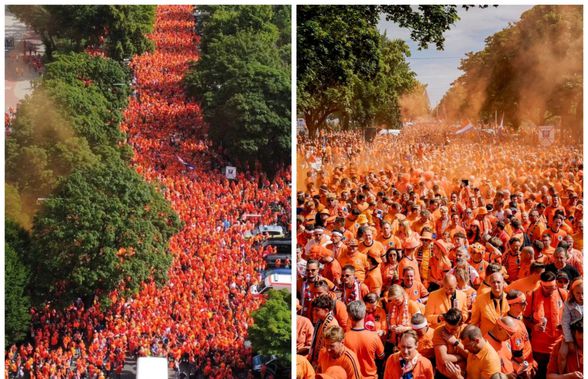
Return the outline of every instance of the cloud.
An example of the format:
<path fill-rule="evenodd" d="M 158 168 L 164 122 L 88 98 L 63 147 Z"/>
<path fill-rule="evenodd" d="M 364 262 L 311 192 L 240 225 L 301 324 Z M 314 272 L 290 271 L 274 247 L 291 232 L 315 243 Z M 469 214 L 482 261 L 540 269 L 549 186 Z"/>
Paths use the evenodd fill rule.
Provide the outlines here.
<path fill-rule="evenodd" d="M 511 23 L 517 22 L 525 11 L 531 8 L 531 5 L 499 5 L 501 6 L 482 9 L 475 7 L 467 10 L 460 8 L 458 12 L 461 19 L 446 33 L 445 47 L 443 51 L 438 51 L 432 46 L 425 50 L 418 50 L 417 44 L 410 39 L 410 32 L 406 29 L 399 26 L 382 18 L 377 27 L 382 33 L 386 33 L 389 38 L 399 38 L 407 41 L 412 55 L 409 61 L 412 68 L 417 74 L 417 78 L 428 86 L 428 92 L 432 106 L 437 104 L 448 89 L 451 83 L 462 74 L 458 69 L 460 59 L 464 58 L 467 52 L 481 51 L 485 45 L 484 39 L 505 28 Z"/>

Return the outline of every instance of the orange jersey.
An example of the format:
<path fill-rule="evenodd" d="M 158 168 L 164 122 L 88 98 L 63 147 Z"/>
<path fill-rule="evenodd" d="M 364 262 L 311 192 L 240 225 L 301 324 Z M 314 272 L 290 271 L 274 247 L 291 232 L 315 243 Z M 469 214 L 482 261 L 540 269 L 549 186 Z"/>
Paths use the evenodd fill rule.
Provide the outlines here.
<path fill-rule="evenodd" d="M 328 353 L 325 348 L 321 349 L 318 359 L 318 373 L 324 373 L 330 366 L 338 366 L 342 367 L 345 371 L 348 379 L 361 379 L 362 377 L 357 355 L 347 347 L 345 347 L 343 352 L 337 359 L 332 359 Z"/>
<path fill-rule="evenodd" d="M 412 371 L 413 378 L 417 379 L 434 379 L 434 373 L 432 365 L 429 359 L 421 355 L 419 355 L 418 359 Z M 387 358 L 384 374 L 384 379 L 397 379 L 402 377 L 403 371 L 400 362 L 401 358 L 400 353 L 396 353 Z"/>
<path fill-rule="evenodd" d="M 421 283 L 420 271 L 419 268 L 418 261 L 414 258 L 410 258 L 406 256 L 400 260 L 398 267 L 398 272 L 401 277 L 402 277 L 404 268 L 408 267 L 412 267 L 414 270 L 414 278 L 415 282 L 417 282 Z"/>
<path fill-rule="evenodd" d="M 364 379 L 377 379 L 377 375 L 376 358 L 383 359 L 384 357 L 384 346 L 380 338 L 376 332 L 363 329 L 352 329 L 346 333 L 345 332 L 344 344 L 357 355 L 362 375 Z"/>

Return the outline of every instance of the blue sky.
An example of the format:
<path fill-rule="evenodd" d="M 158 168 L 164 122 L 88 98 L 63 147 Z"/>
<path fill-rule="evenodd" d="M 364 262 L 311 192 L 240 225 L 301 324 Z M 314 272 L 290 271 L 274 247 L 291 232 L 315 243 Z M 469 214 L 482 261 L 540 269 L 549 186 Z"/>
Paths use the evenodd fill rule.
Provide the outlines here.
<path fill-rule="evenodd" d="M 417 79 L 421 82 L 427 84 L 427 89 L 432 107 L 436 106 L 453 81 L 459 77 L 462 73 L 458 68 L 460 60 L 467 52 L 483 50 L 485 43 L 485 38 L 507 27 L 510 22 L 515 23 L 526 10 L 530 9 L 533 5 L 501 5 L 497 7 L 489 7 L 485 9 L 473 8 L 467 10 L 460 8 L 458 13 L 461 19 L 455 23 L 449 31 L 445 33 L 445 47 L 443 51 L 437 51 L 433 45 L 427 49 L 419 51 L 416 44 L 410 38 L 409 30 L 400 28 L 395 24 L 382 18 L 377 26 L 381 33 L 386 32 L 389 39 L 398 38 L 406 40 L 411 50 L 411 56 L 408 60 L 412 69 L 417 73 Z"/>

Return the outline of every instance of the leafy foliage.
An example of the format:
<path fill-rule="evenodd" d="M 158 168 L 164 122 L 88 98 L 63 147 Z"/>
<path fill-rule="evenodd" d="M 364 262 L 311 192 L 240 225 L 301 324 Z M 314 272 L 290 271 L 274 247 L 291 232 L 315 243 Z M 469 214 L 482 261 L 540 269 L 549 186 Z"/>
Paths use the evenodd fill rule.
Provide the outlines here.
<path fill-rule="evenodd" d="M 31 305 L 30 297 L 28 296 L 29 272 L 25 263 L 26 255 L 30 247 L 30 237 L 27 232 L 10 219 L 6 219 L 5 260 L 5 329 L 5 346 L 20 342 L 25 338 L 30 325 L 31 316 L 29 312 Z"/>
<path fill-rule="evenodd" d="M 38 33 L 41 37 L 45 46 L 47 56 L 52 57 L 54 51 L 67 51 L 71 50 L 79 52 L 91 46 L 98 46 L 104 49 L 114 59 L 121 60 L 154 48 L 145 35 L 151 32 L 155 16 L 155 6 L 147 5 L 10 5 L 9 10 Z"/>
<path fill-rule="evenodd" d="M 32 272 L 36 299 L 56 298 L 62 304 L 67 304 L 79 296 L 87 300 L 97 293 L 103 295 L 123 284 L 129 293 L 136 292 L 143 281 L 151 278 L 161 284 L 164 280 L 172 258 L 167 250 L 167 241 L 180 228 L 180 220 L 153 186 L 143 182 L 140 176 L 118 159 L 110 159 L 92 168 L 77 169 L 59 185 L 52 198 L 46 201 L 42 210 L 36 215 L 33 228 L 33 250 L 35 258 Z"/>
<path fill-rule="evenodd" d="M 298 74 L 297 96 L 298 100 L 298 112 L 303 115 L 310 133 L 314 135 L 317 129 L 323 126 L 328 118 L 336 116 L 343 120 L 343 127 L 368 127 L 374 124 L 397 128 L 400 122 L 400 96 L 409 91 L 417 84 L 415 76 L 404 59 L 410 54 L 407 45 L 399 41 L 389 41 L 381 36 L 376 27 L 381 15 L 411 30 L 411 36 L 422 49 L 433 43 L 439 49 L 443 48 L 444 34 L 458 18 L 456 5 L 423 5 L 416 7 L 407 5 L 381 6 L 313 6 L 298 6 L 297 60 Z"/>
<path fill-rule="evenodd" d="M 291 294 L 285 290 L 269 290 L 267 301 L 256 311 L 252 315 L 255 323 L 248 330 L 248 337 L 252 344 L 255 351 L 267 356 L 276 355 L 281 363 L 283 367 L 289 366 L 291 359 L 291 311 L 290 307 L 291 299 Z"/>
<path fill-rule="evenodd" d="M 464 74 L 454 82 L 438 107 L 439 113 L 452 120 L 462 117 L 478 118 L 485 121 L 494 119 L 496 111 L 499 116 L 504 113 L 504 123 L 516 129 L 524 122 L 530 122 L 538 125 L 546 122 L 555 123 L 560 120 L 562 125 L 574 131 L 581 137 L 583 112 L 582 79 L 583 23 L 581 6 L 556 6 L 543 5 L 534 7 L 523 14 L 520 21 L 486 39 L 486 46 L 482 51 L 467 54 L 466 58 L 462 60 L 460 67 Z"/>
<path fill-rule="evenodd" d="M 107 100 L 111 110 L 117 110 L 125 108 L 130 94 L 130 72 L 128 68 L 109 58 L 97 57 L 82 53 L 71 53 L 67 54 L 56 54 L 55 59 L 50 63 L 45 66 L 45 72 L 43 76 L 45 80 L 60 80 L 72 85 L 84 86 L 89 85 L 96 86 L 99 91 Z"/>
<path fill-rule="evenodd" d="M 290 31 L 285 22 L 289 14 L 285 6 L 207 6 L 199 8 L 208 14 L 203 24 L 200 61 L 194 63 L 185 78 L 185 83 L 189 93 L 203 106 L 205 120 L 210 124 L 210 136 L 233 159 L 241 163 L 262 161 L 268 169 L 275 168 L 276 164 L 288 162 L 290 157 L 290 79 L 289 40 L 283 36 Z M 274 160 L 267 160 L 270 155 Z"/>

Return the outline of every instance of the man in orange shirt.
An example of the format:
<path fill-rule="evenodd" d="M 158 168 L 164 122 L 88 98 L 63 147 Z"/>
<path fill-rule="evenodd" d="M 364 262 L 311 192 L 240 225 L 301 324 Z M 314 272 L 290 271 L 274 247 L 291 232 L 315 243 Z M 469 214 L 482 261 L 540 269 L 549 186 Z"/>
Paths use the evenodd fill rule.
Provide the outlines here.
<path fill-rule="evenodd" d="M 362 283 L 365 279 L 366 272 L 369 268 L 369 264 L 366 255 L 362 254 L 357 250 L 358 246 L 358 240 L 352 239 L 349 243 L 348 250 L 346 253 L 339 256 L 338 260 L 341 266 L 343 267 L 347 265 L 350 265 L 354 267 L 355 277 Z"/>
<path fill-rule="evenodd" d="M 386 321 L 386 312 L 382 307 L 378 305 L 379 296 L 374 293 L 368 293 L 363 299 L 366 306 L 366 316 L 364 320 L 364 325 L 367 330 L 374 331 L 378 334 L 382 341 L 384 341 L 388 329 Z"/>
<path fill-rule="evenodd" d="M 433 328 L 430 328 L 426 319 L 422 313 L 416 313 L 411 318 L 411 325 L 412 329 L 417 333 L 418 338 L 417 349 L 420 354 L 427 358 L 432 362 L 433 366 L 435 365 L 435 355 L 433 342 L 434 330 Z"/>
<path fill-rule="evenodd" d="M 318 362 L 318 367 L 317 372 L 324 373 L 329 367 L 336 366 L 340 366 L 345 370 L 348 379 L 361 379 L 362 377 L 358 359 L 356 354 L 344 345 L 344 332 L 342 328 L 338 326 L 331 326 L 324 331 L 324 346 L 319 353 Z"/>
<path fill-rule="evenodd" d="M 541 274 L 540 279 L 541 283 L 539 288 L 531 292 L 527 299 L 529 304 L 523 313 L 526 326 L 531 329 L 531 343 L 533 351 L 533 355 L 538 364 L 537 376 L 544 378 L 549 357 L 557 340 L 561 338 L 562 332 L 560 325 L 563 312 L 564 303 L 567 297 L 567 293 L 557 287 L 556 280 L 556 274 L 551 271 L 546 271 Z"/>
<path fill-rule="evenodd" d="M 298 297 L 300 301 L 302 309 L 301 308 L 300 314 L 311 319 L 312 315 L 312 300 L 316 297 L 317 289 L 317 285 L 320 280 L 325 280 L 328 284 L 330 289 L 334 289 L 335 287 L 333 283 L 319 274 L 320 263 L 316 260 L 308 260 L 306 268 L 306 279 L 298 282 Z"/>
<path fill-rule="evenodd" d="M 382 228 L 380 236 L 377 240 L 384 246 L 386 250 L 392 248 L 401 249 L 401 242 L 399 238 L 393 235 L 392 230 L 392 225 L 387 221 L 382 222 Z"/>
<path fill-rule="evenodd" d="M 374 240 L 373 235 L 373 229 L 367 229 L 364 234 L 364 238 L 363 242 L 359 245 L 359 252 L 367 256 L 370 255 L 376 256 L 380 258 L 386 253 L 386 248 L 379 242 Z"/>
<path fill-rule="evenodd" d="M 432 340 L 435 356 L 437 370 L 441 377 L 450 375 L 448 368 L 447 362 L 451 362 L 460 368 L 460 371 L 465 372 L 467 353 L 464 346 L 459 339 L 460 334 L 463 329 L 463 318 L 461 313 L 457 308 L 452 308 L 442 315 L 443 323 L 434 330 Z"/>
<path fill-rule="evenodd" d="M 413 235 L 406 240 L 403 244 L 404 255 L 399 263 L 398 270 L 399 274 L 403 273 L 404 267 L 412 267 L 414 270 L 414 274 L 415 281 L 421 283 L 418 263 L 416 259 L 415 254 L 416 250 L 422 245 L 417 233 L 413 233 Z"/>
<path fill-rule="evenodd" d="M 419 354 L 417 348 L 418 338 L 415 331 L 409 330 L 400 335 L 398 347 L 400 351 L 390 356 L 386 363 L 384 374 L 384 379 L 396 379 L 410 377 L 415 378 L 434 379 L 434 372 L 431 362 L 425 357 Z"/>
<path fill-rule="evenodd" d="M 540 278 L 541 274 L 545 271 L 545 265 L 541 264 L 542 263 L 533 262 L 530 267 L 530 275 L 526 277 L 521 278 L 509 284 L 506 288 L 506 292 L 513 290 L 518 290 L 524 293 L 527 293 L 536 289 L 539 287 Z"/>
<path fill-rule="evenodd" d="M 506 315 L 509 309 L 509 306 L 504 291 L 505 283 L 502 275 L 499 271 L 489 276 L 486 280 L 490 286 L 490 291 L 482 294 L 477 297 L 473 305 L 472 311 L 471 324 L 479 327 L 484 335 L 495 325 L 496 320 Z"/>
<path fill-rule="evenodd" d="M 414 281 L 415 273 L 413 267 L 407 266 L 409 267 L 405 267 L 402 273 L 403 277 L 402 286 L 407 294 L 409 299 L 417 302 L 422 304 L 426 304 L 429 294 L 429 293 L 422 283 Z"/>
<path fill-rule="evenodd" d="M 563 217 L 558 215 L 553 218 L 553 221 L 550 226 L 543 234 L 544 235 L 548 234 L 551 239 L 551 247 L 556 248 L 558 244 L 562 241 L 567 234 L 561 227 L 563 223 Z"/>
<path fill-rule="evenodd" d="M 503 255 L 503 264 L 507 271 L 508 275 L 509 282 L 516 281 L 519 277 L 519 273 L 521 266 L 521 251 L 520 253 L 521 242 L 518 238 L 512 237 L 508 242 L 508 252 Z"/>
<path fill-rule="evenodd" d="M 523 312 L 527 305 L 526 295 L 522 292 L 517 290 L 512 290 L 507 292 L 507 298 L 510 308 L 506 317 L 512 319 L 515 323 L 515 331 L 512 335 L 510 341 L 513 360 L 513 364 L 515 372 L 519 372 L 521 369 L 523 361 L 528 362 L 528 369 L 532 378 L 537 366 L 537 365 L 533 358 L 533 353 L 527 329 L 523 321 Z"/>
<path fill-rule="evenodd" d="M 464 346 L 469 352 L 467 359 L 466 376 L 468 379 L 472 378 L 481 379 L 490 379 L 497 373 L 501 373 L 501 367 L 500 358 L 498 354 L 483 337 L 479 328 L 473 325 L 467 325 L 461 333 L 460 337 Z M 464 379 L 460 372 L 459 367 L 450 362 L 447 362 L 448 369 L 451 373 L 449 377 L 456 379 Z"/>
<path fill-rule="evenodd" d="M 357 355 L 362 375 L 364 379 L 378 379 L 377 371 L 376 359 L 381 360 L 384 358 L 384 346 L 380 338 L 376 332 L 365 329 L 364 320 L 366 313 L 366 305 L 361 301 L 354 301 L 348 304 L 347 309 L 352 325 L 351 329 L 345 334 L 344 343 L 347 347 Z"/>
<path fill-rule="evenodd" d="M 530 224 L 527 230 L 527 233 L 531 242 L 537 240 L 541 240 L 541 237 L 545 231 L 547 229 L 545 225 L 541 220 L 539 216 L 539 212 L 536 210 L 532 210 L 529 214 L 529 218 Z"/>
<path fill-rule="evenodd" d="M 441 315 L 451 308 L 458 308 L 462 313 L 462 318 L 465 320 L 468 316 L 467 298 L 466 294 L 459 290 L 457 290 L 457 280 L 455 276 L 451 274 L 446 274 L 443 281 L 443 287 L 430 293 L 424 312 L 428 322 L 433 328 L 437 327 L 442 321 Z"/>
<path fill-rule="evenodd" d="M 328 327 L 333 326 L 339 327 L 337 322 L 332 312 L 334 301 L 327 295 L 322 295 L 315 298 L 312 303 L 313 315 L 313 320 L 315 325 L 312 342 L 309 355 L 309 360 L 315 367 L 318 363 L 319 353 L 323 347 L 325 340 L 325 331 Z"/>
<path fill-rule="evenodd" d="M 297 345 L 297 354 L 305 356 L 309 353 L 314 331 L 314 327 L 310 319 L 303 316 L 297 315 L 296 325 L 297 331 L 296 343 Z M 297 298 L 297 311 L 301 307 Z"/>
<path fill-rule="evenodd" d="M 359 281 L 356 277 L 356 272 L 354 266 L 350 265 L 344 265 L 343 268 L 341 291 L 342 291 L 341 299 L 345 304 L 349 304 L 350 302 L 363 299 L 363 297 L 369 293 L 369 288 L 363 283 Z"/>
<path fill-rule="evenodd" d="M 513 319 L 505 317 L 497 319 L 495 326 L 490 330 L 487 333 L 484 337 L 492 347 L 493 347 L 500 357 L 501 363 L 501 372 L 506 375 L 514 375 L 514 369 L 512 359 L 512 353 L 510 345 L 510 340 L 516 331 L 515 327 L 516 325 Z"/>

